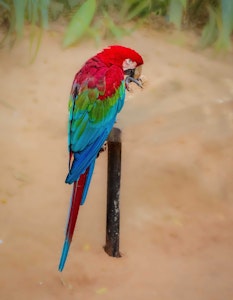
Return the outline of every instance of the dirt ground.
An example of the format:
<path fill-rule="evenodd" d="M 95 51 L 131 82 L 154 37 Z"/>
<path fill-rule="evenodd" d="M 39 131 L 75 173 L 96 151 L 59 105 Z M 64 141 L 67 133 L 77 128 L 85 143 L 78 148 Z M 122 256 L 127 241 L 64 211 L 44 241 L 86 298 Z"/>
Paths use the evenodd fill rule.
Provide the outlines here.
<path fill-rule="evenodd" d="M 119 116 L 117 126 L 123 130 L 123 147 L 121 205 L 121 236 L 120 247 L 123 257 L 116 259 L 107 256 L 103 250 L 105 238 L 106 190 L 106 152 L 98 159 L 86 204 L 81 208 L 78 224 L 64 272 L 59 273 L 57 268 L 62 247 L 71 187 L 64 183 L 67 170 L 67 108 L 68 96 L 74 75 L 86 59 L 111 42 L 104 42 L 98 47 L 91 41 L 85 41 L 76 47 L 65 50 L 60 47 L 61 36 L 59 31 L 51 31 L 45 35 L 35 64 L 28 64 L 28 43 L 24 39 L 11 50 L 5 48 L 0 50 L 0 137 L 1 141 L 0 154 L 1 179 L 0 190 L 0 300 L 78 299 L 191 300 L 233 300 L 233 294 L 233 78 L 233 64 L 232 53 L 224 57 L 217 56 L 212 50 L 200 51 L 195 48 L 195 37 L 191 34 L 163 33 L 147 30 L 141 30 L 129 37 L 125 37 L 120 43 L 135 49 L 144 56 L 145 64 L 143 70 L 145 81 L 144 90 L 134 89 L 134 93 L 128 93 L 124 109 Z"/>

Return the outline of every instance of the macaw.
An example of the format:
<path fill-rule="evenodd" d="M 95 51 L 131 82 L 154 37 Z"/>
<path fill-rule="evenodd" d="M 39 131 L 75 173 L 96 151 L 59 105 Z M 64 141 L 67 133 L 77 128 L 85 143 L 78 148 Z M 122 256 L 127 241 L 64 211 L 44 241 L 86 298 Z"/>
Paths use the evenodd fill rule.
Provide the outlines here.
<path fill-rule="evenodd" d="M 75 76 L 71 90 L 68 108 L 69 110 L 68 133 L 69 165 L 69 171 L 65 181 L 68 185 L 73 183 L 73 190 L 72 194 L 67 225 L 65 235 L 65 239 L 59 265 L 59 271 L 63 270 L 69 250 L 73 235 L 80 206 L 84 204 L 87 194 L 95 164 L 96 159 L 116 120 L 117 115 L 123 107 L 125 96 L 125 90 L 129 88 L 129 83 L 133 82 L 142 87 L 140 77 L 143 60 L 141 56 L 135 51 L 129 48 L 117 45 L 113 45 L 106 48 L 96 55 L 88 60 Z"/>

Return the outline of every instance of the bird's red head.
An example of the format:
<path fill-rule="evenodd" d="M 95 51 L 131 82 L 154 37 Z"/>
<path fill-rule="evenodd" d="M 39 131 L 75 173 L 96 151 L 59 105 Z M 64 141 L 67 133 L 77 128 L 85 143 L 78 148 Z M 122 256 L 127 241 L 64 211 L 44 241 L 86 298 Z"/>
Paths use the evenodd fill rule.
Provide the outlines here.
<path fill-rule="evenodd" d="M 143 64 L 143 60 L 141 56 L 134 50 L 123 46 L 117 45 L 113 45 L 106 48 L 101 52 L 97 54 L 97 57 L 101 59 L 107 66 L 116 65 L 122 68 L 124 71 L 131 68 L 135 68 Z"/>

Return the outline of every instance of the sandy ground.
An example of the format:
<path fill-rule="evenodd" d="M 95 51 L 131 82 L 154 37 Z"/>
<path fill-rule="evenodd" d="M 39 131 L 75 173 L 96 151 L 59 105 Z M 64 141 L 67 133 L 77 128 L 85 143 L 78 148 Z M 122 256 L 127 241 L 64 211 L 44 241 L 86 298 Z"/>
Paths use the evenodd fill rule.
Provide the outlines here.
<path fill-rule="evenodd" d="M 68 159 L 66 142 L 67 108 L 68 95 L 75 72 L 80 68 L 84 61 L 108 43 L 103 43 L 98 49 L 92 41 L 85 41 L 78 46 L 64 51 L 60 48 L 60 32 L 51 32 L 45 35 L 37 60 L 33 65 L 28 65 L 28 44 L 24 41 L 17 44 L 12 51 L 5 49 L 0 50 L 0 136 L 1 140 L 0 155 L 1 178 L 0 191 L 0 300 L 29 299 L 100 299 L 117 300 L 121 299 L 190 300 L 233 300 L 233 141 L 233 60 L 231 54 L 224 58 L 216 57 L 212 51 L 201 52 L 194 49 L 193 35 L 185 36 L 162 34 L 145 30 L 122 39 L 121 44 L 134 48 L 143 55 L 145 62 L 143 72 L 147 80 L 143 90 L 136 89 L 128 94 L 124 109 L 118 119 L 118 125 L 123 131 L 123 150 L 121 202 L 121 246 L 122 258 L 110 258 L 104 253 L 106 201 L 106 153 L 102 154 L 97 163 L 87 202 L 81 209 L 78 224 L 65 270 L 59 274 L 57 267 L 62 247 L 71 187 L 64 184 Z"/>

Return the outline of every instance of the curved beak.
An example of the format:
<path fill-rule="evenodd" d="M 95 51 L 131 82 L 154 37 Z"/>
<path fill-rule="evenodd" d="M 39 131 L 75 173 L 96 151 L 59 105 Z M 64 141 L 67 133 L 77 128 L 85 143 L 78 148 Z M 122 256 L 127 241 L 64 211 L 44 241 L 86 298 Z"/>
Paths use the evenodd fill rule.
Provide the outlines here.
<path fill-rule="evenodd" d="M 128 75 L 125 80 L 127 90 L 130 90 L 129 87 L 130 82 L 134 82 L 136 84 L 140 87 L 142 88 L 142 82 L 140 78 L 142 69 L 142 66 L 139 66 L 134 69 L 129 69 L 124 71 L 124 74 L 127 75 Z"/>
<path fill-rule="evenodd" d="M 141 65 L 137 67 L 134 69 L 134 76 L 133 77 L 138 80 L 140 78 L 142 70 L 142 66 Z"/>
<path fill-rule="evenodd" d="M 129 76 L 130 77 L 137 79 L 139 79 L 141 75 L 142 67 L 143 66 L 139 66 L 134 69 L 128 69 L 124 71 L 124 74 Z"/>

